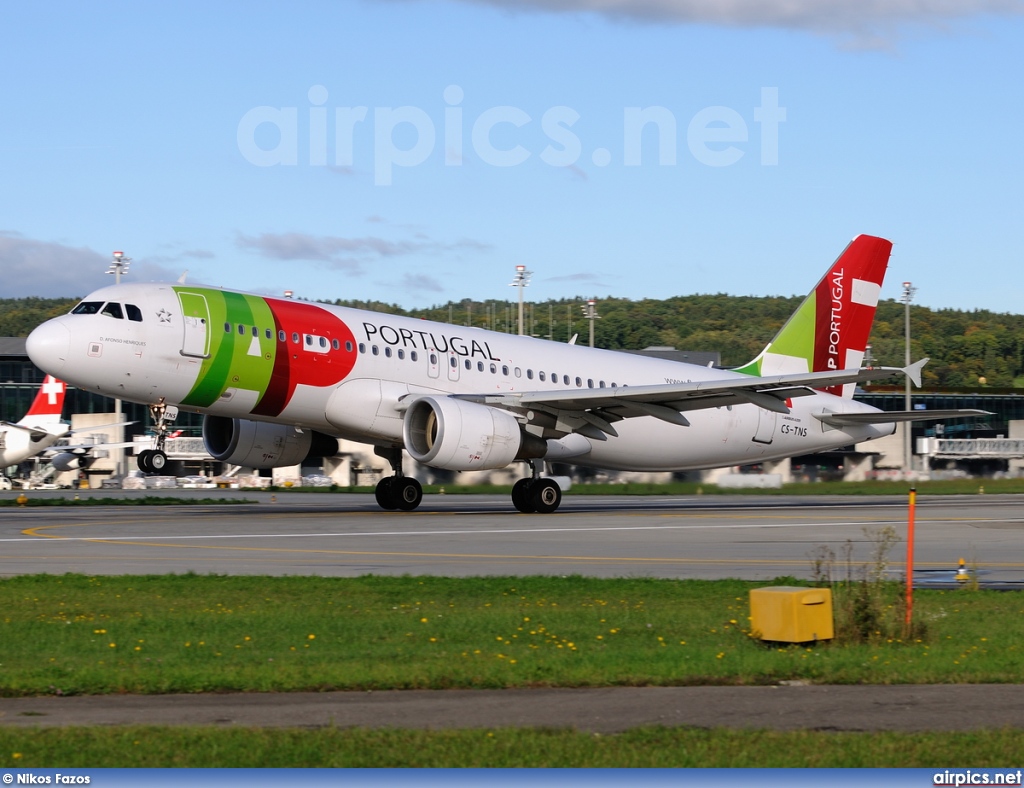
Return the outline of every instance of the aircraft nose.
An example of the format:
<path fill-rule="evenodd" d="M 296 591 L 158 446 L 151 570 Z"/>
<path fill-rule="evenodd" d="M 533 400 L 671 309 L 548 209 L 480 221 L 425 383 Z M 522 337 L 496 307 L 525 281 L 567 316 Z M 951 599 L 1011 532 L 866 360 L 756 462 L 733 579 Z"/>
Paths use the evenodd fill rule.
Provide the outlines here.
<path fill-rule="evenodd" d="M 49 320 L 32 331 L 26 340 L 26 349 L 29 357 L 35 365 L 44 371 L 56 377 L 60 377 L 69 354 L 71 334 L 68 328 L 59 320 Z"/>

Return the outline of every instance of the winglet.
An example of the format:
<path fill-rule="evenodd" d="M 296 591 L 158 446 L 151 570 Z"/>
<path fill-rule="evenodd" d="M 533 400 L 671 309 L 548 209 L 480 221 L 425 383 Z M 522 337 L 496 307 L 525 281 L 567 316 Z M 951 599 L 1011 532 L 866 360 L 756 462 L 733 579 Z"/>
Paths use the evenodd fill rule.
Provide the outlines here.
<path fill-rule="evenodd" d="M 914 383 L 915 387 L 920 388 L 922 384 L 922 380 L 921 375 L 923 367 L 929 362 L 930 358 L 924 358 L 902 369 L 902 372 Z"/>

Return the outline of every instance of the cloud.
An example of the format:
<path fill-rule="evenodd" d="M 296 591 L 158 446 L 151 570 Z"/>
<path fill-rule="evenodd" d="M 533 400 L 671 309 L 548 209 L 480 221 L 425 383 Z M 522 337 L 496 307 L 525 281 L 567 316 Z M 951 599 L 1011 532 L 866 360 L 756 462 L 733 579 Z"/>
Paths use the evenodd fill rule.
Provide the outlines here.
<path fill-rule="evenodd" d="M 984 14 L 1020 14 L 1024 9 L 1020 0 L 461 0 L 479 5 L 489 5 L 512 10 L 530 9 L 555 13 L 590 13 L 610 18 L 641 23 L 706 24 L 733 27 L 771 27 L 847 36 L 875 47 L 899 26 L 907 24 L 943 25 L 953 20 Z"/>
<path fill-rule="evenodd" d="M 31 239 L 12 231 L 0 231 L 0 269 L 3 279 L 3 291 L 6 297 L 17 298 L 34 296 L 50 298 L 78 297 L 104 286 L 114 284 L 114 279 L 105 273 L 110 263 L 110 254 L 102 254 L 85 247 L 73 247 L 58 243 Z M 172 280 L 178 276 L 150 261 L 140 259 L 131 261 L 129 277 L 137 281 Z"/>
<path fill-rule="evenodd" d="M 332 236 L 320 236 L 304 233 L 264 233 L 257 236 L 238 235 L 237 243 L 240 248 L 255 252 L 265 258 L 286 261 L 305 260 L 323 264 L 332 269 L 342 269 L 354 273 L 362 273 L 363 265 L 384 259 L 420 254 L 456 253 L 462 251 L 484 251 L 490 248 L 485 244 L 469 239 L 462 239 L 453 243 L 445 243 L 432 240 L 420 232 L 411 240 L 394 241 L 374 236 L 351 238 Z"/>
<path fill-rule="evenodd" d="M 402 282 L 404 290 L 411 293 L 434 292 L 440 293 L 445 290 L 440 283 L 432 277 L 422 274 L 405 273 Z"/>

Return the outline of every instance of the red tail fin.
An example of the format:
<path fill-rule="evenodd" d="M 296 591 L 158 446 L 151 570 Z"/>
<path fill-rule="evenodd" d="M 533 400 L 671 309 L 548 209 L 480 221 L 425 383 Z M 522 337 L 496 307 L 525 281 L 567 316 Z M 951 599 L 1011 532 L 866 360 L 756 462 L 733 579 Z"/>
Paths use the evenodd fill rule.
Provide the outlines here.
<path fill-rule="evenodd" d="M 34 421 L 39 421 L 41 416 L 45 421 L 58 421 L 62 413 L 65 395 L 66 384 L 62 381 L 47 374 L 25 418 L 34 417 Z"/>

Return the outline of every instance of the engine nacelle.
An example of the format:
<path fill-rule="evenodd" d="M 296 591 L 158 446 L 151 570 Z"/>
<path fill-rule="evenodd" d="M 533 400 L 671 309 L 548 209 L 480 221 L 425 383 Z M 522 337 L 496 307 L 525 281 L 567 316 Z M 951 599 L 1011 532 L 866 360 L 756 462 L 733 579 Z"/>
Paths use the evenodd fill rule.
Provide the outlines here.
<path fill-rule="evenodd" d="M 416 399 L 405 413 L 403 431 L 405 448 L 414 459 L 428 466 L 458 471 L 500 469 L 517 459 L 542 456 L 546 450 L 545 442 L 522 431 L 516 419 L 506 411 L 484 405 L 441 396 L 427 396 Z"/>
<path fill-rule="evenodd" d="M 58 471 L 62 472 L 86 469 L 95 461 L 96 457 L 90 454 L 79 454 L 71 452 L 63 452 L 53 456 L 50 460 L 50 464 Z"/>
<path fill-rule="evenodd" d="M 216 460 L 249 468 L 260 469 L 297 465 L 310 458 L 332 456 L 338 452 L 338 439 L 314 431 L 297 429 L 293 426 L 207 415 L 204 420 L 202 434 L 206 450 Z"/>

